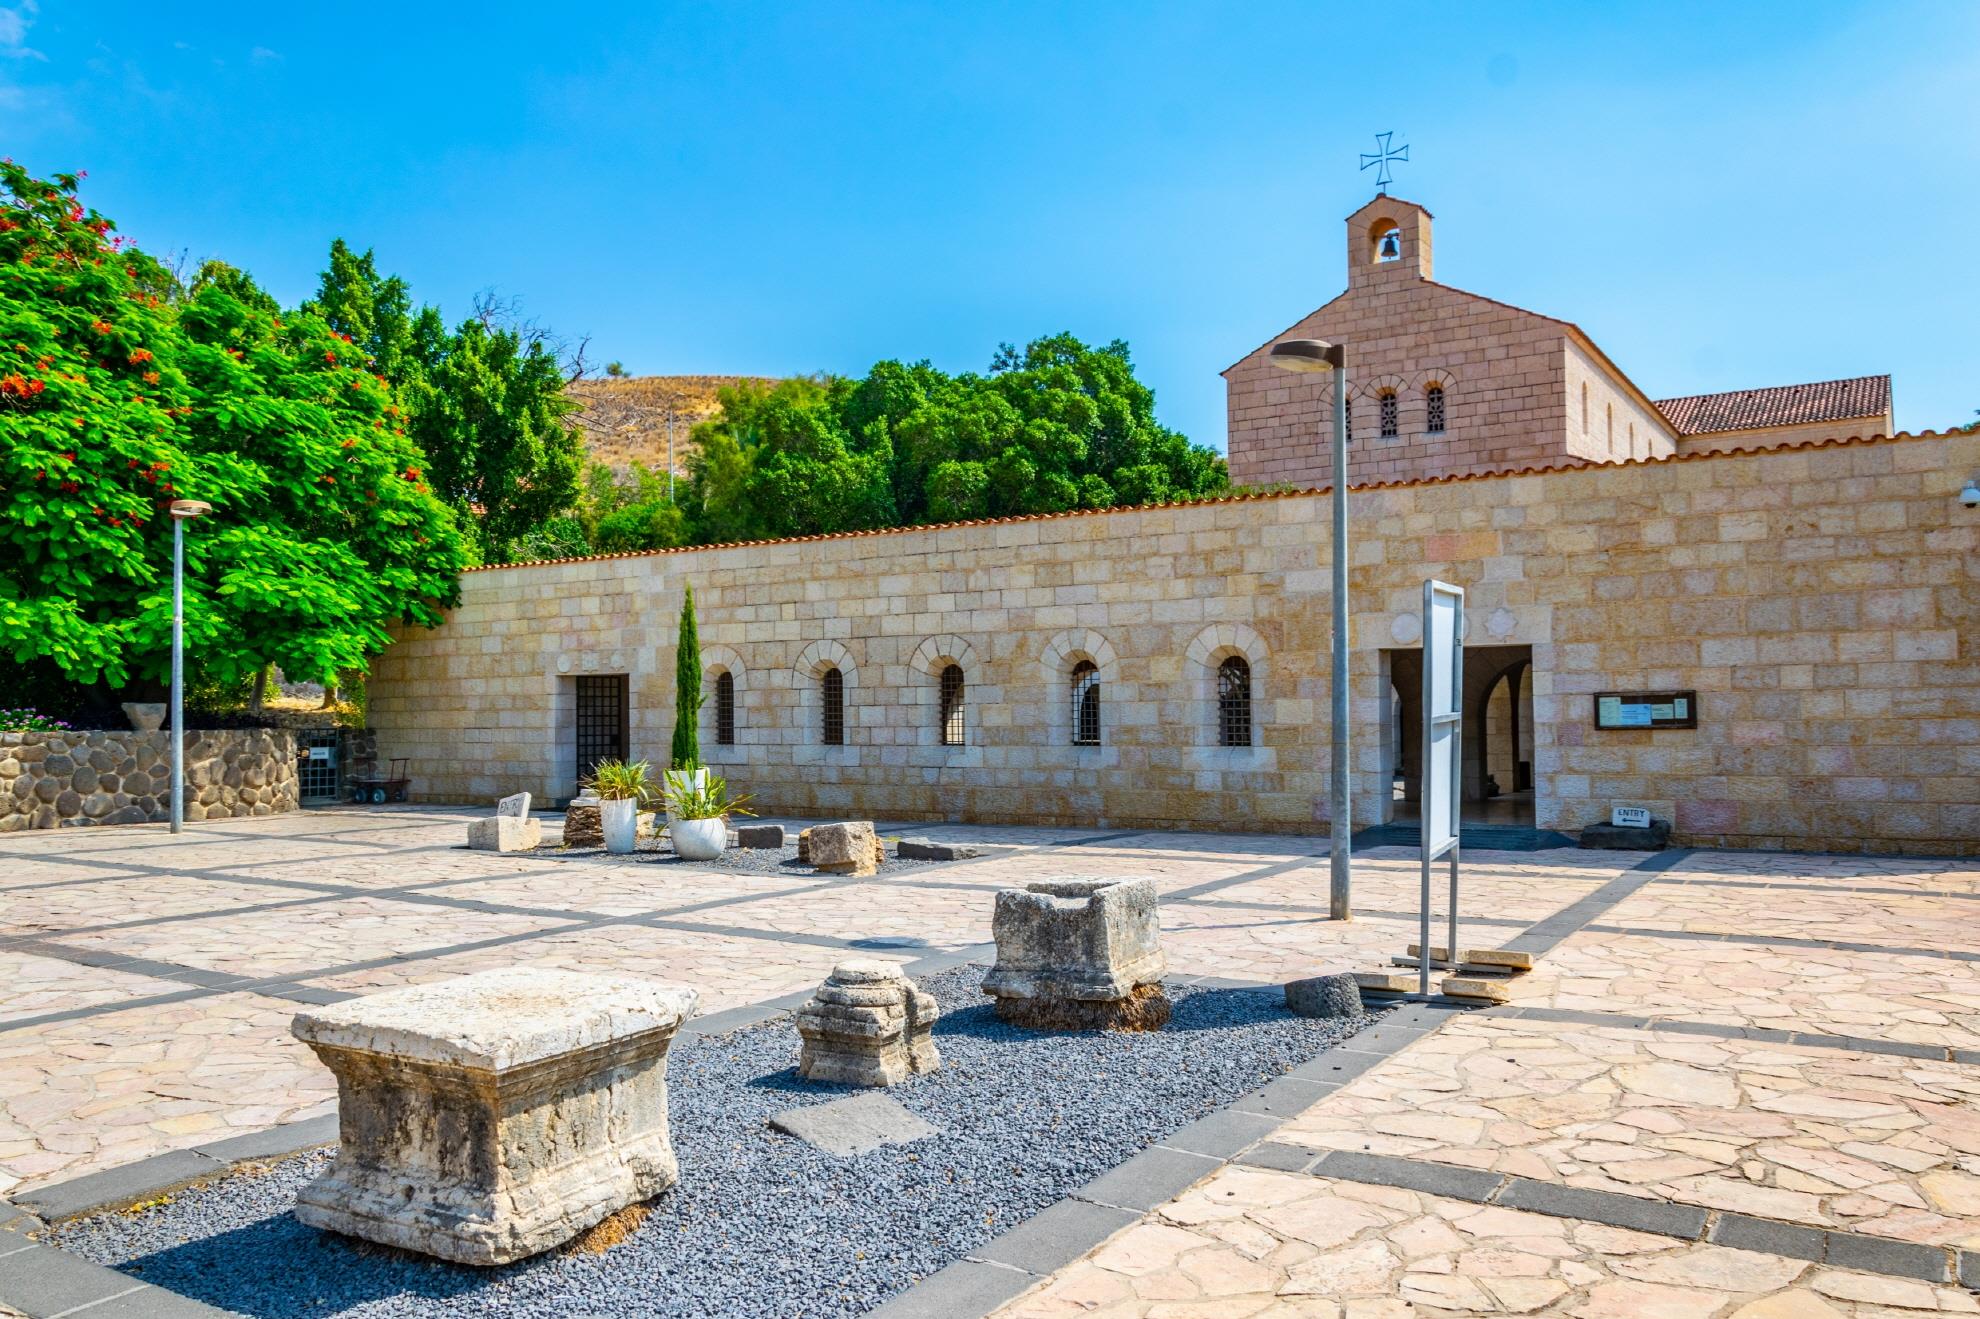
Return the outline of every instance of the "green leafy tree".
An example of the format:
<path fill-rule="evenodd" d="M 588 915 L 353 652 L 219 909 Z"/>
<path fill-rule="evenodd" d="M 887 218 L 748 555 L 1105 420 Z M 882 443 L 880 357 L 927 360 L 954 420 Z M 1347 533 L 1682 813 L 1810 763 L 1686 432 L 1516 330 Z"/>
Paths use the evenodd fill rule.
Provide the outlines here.
<path fill-rule="evenodd" d="M 403 391 L 410 414 L 409 432 L 429 457 L 434 487 L 463 515 L 481 561 L 504 562 L 517 552 L 517 544 L 572 507 L 584 458 L 580 433 L 571 419 L 580 407 L 564 393 L 568 380 L 553 345 L 532 325 L 515 323 L 502 304 L 486 303 L 450 333 L 435 306 L 414 307 L 404 280 L 379 275 L 372 251 L 358 255 L 340 238 L 334 241 L 316 298 L 306 306 L 362 348 L 380 373 Z"/>
<path fill-rule="evenodd" d="M 670 750 L 671 768 L 677 770 L 691 770 L 699 767 L 698 726 L 699 712 L 703 704 L 702 673 L 692 586 L 686 585 L 680 618 L 677 651 L 676 693 L 676 717 Z"/>
<path fill-rule="evenodd" d="M 68 682 L 145 695 L 156 691 L 169 671 L 171 523 L 164 510 L 176 497 L 208 501 L 214 510 L 187 533 L 186 636 L 202 682 L 238 684 L 273 662 L 295 678 L 334 683 L 340 670 L 362 670 L 387 643 L 392 621 L 431 626 L 457 595 L 464 548 L 451 514 L 429 485 L 397 395 L 352 343 L 312 313 L 283 318 L 243 274 L 211 267 L 176 301 L 171 278 L 155 260 L 111 236 L 112 223 L 76 200 L 77 176 L 38 180 L 13 163 L 0 163 L 0 532 L 0 642 L 23 667 L 58 671 Z"/>
<path fill-rule="evenodd" d="M 687 543 L 687 525 L 683 511 L 668 497 L 665 477 L 634 461 L 627 479 L 621 482 L 605 464 L 592 464 L 587 470 L 584 495 L 578 508 L 594 552 L 613 553 L 669 548 Z"/>

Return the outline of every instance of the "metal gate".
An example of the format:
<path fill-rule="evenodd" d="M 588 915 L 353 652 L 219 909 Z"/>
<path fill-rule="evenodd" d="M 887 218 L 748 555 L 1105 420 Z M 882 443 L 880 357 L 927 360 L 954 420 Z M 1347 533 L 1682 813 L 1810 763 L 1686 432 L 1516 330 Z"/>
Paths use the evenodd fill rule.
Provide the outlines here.
<path fill-rule="evenodd" d="M 341 735 L 338 730 L 307 730 L 299 734 L 300 758 L 298 766 L 299 794 L 303 803 L 339 800 L 341 793 Z"/>
<path fill-rule="evenodd" d="M 576 678 L 576 762 L 580 781 L 590 778 L 599 762 L 607 759 L 625 760 L 629 752 L 629 681 L 626 675 L 582 676 Z"/>

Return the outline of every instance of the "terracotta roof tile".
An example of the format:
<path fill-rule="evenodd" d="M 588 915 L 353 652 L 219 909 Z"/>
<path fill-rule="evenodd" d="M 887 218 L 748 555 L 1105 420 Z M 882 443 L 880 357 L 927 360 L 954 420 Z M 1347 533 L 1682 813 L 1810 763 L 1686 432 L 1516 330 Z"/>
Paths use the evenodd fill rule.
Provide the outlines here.
<path fill-rule="evenodd" d="M 1681 436 L 1721 432 L 1883 417 L 1890 411 L 1891 379 L 1887 374 L 1777 387 L 1733 391 L 1660 400 L 1655 403 Z"/>

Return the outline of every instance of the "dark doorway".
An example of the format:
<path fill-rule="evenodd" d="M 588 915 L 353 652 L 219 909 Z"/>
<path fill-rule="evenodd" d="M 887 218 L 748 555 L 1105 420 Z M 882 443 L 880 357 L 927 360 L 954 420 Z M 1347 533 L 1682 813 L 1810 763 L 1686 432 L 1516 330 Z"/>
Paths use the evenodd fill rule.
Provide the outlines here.
<path fill-rule="evenodd" d="M 1532 827 L 1534 818 L 1531 646 L 1467 646 L 1464 650 L 1464 721 L 1462 821 L 1466 823 Z M 1383 726 L 1385 757 L 1392 781 L 1392 821 L 1418 821 L 1422 666 L 1419 648 L 1384 650 L 1391 708 Z"/>
<path fill-rule="evenodd" d="M 591 777 L 598 763 L 605 760 L 625 760 L 629 754 L 629 681 L 626 675 L 580 676 L 575 679 L 576 766 L 580 785 Z"/>

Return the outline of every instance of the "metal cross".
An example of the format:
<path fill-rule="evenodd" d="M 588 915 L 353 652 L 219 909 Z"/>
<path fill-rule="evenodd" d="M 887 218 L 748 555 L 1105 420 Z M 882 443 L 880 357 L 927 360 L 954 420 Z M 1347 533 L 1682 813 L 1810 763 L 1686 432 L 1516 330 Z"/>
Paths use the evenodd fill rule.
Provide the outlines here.
<path fill-rule="evenodd" d="M 1385 195 L 1388 185 L 1393 181 L 1389 166 L 1391 161 L 1409 161 L 1409 148 L 1407 144 L 1391 150 L 1390 141 L 1395 133 L 1391 131 L 1375 134 L 1378 144 L 1378 153 L 1361 153 L 1361 170 L 1374 166 L 1379 167 L 1377 176 L 1378 194 Z"/>

